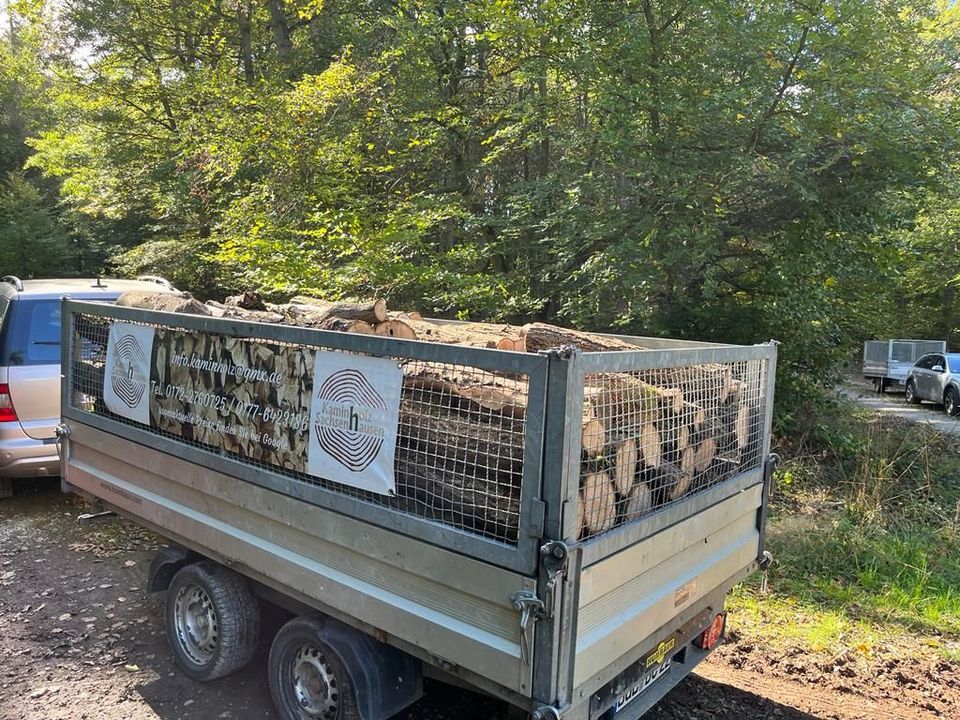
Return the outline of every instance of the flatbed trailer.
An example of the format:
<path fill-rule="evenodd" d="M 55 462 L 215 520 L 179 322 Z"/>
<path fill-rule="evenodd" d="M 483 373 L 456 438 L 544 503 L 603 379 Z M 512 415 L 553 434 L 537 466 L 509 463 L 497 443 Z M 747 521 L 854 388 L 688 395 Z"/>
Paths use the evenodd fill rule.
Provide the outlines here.
<path fill-rule="evenodd" d="M 882 393 L 893 387 L 904 389 L 909 371 L 922 355 L 933 352 L 946 352 L 946 341 L 909 339 L 893 339 L 880 341 L 868 341 L 864 342 L 863 363 L 863 377 L 872 382 L 876 391 Z"/>
<path fill-rule="evenodd" d="M 635 720 L 676 684 L 723 638 L 727 591 L 765 563 L 764 534 L 773 463 L 769 453 L 776 345 L 736 346 L 631 337 L 637 351 L 581 352 L 570 347 L 533 354 L 157 312 L 63 300 L 62 447 L 65 485 L 170 540 L 151 568 L 150 590 L 167 590 L 166 626 L 177 665 L 198 681 L 224 675 L 251 659 L 256 643 L 259 598 L 281 605 L 299 616 L 277 633 L 267 667 L 279 717 L 383 720 L 420 697 L 422 676 L 433 676 L 496 696 L 535 720 Z M 723 412 L 737 417 L 734 449 L 683 476 L 660 417 L 664 457 L 641 462 L 629 483 L 657 488 L 661 477 L 685 477 L 686 486 L 662 486 L 640 510 L 625 516 L 626 488 L 610 489 L 615 518 L 588 527 L 583 512 L 594 512 L 598 500 L 583 494 L 601 459 L 584 457 L 581 420 L 598 384 L 614 382 L 632 387 L 686 384 L 688 398 L 670 411 L 690 442 Z M 467 414 L 462 436 L 409 459 L 417 437 L 409 416 L 436 418 L 449 403 L 449 385 L 410 383 L 425 376 L 489 378 L 490 388 L 509 382 L 526 399 L 523 417 L 482 407 Z M 343 482 L 342 472 L 317 470 L 323 442 L 360 438 L 354 415 L 373 423 L 389 418 L 368 472 L 386 452 L 387 491 L 367 481 Z M 506 451 L 487 441 L 510 429 L 519 449 L 503 482 Z M 320 379 L 332 367 L 336 378 L 362 378 L 347 391 L 347 405 L 335 405 L 344 387 Z M 385 415 L 364 415 L 351 404 L 375 396 L 385 400 Z M 457 496 L 431 472 L 456 470 Z M 362 443 L 337 450 L 369 458 L 372 445 Z M 723 379 L 723 388 L 692 386 L 706 377 Z M 617 425 L 647 433 L 653 421 L 644 423 Z M 393 391 L 402 392 L 397 416 L 390 406 Z M 329 420 L 343 409 L 345 426 Z"/>

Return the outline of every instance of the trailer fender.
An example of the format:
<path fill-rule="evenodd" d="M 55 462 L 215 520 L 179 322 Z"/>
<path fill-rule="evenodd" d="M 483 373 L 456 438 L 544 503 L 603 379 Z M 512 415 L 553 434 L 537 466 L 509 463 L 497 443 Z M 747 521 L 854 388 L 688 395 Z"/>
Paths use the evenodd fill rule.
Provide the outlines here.
<path fill-rule="evenodd" d="M 184 566 L 202 558 L 198 554 L 177 546 L 167 546 L 160 550 L 155 556 L 150 565 L 147 589 L 149 593 L 161 592 L 167 590 L 174 575 Z"/>
<path fill-rule="evenodd" d="M 358 707 L 362 720 L 377 720 L 395 715 L 423 696 L 421 662 L 412 656 L 377 640 L 370 636 L 332 618 L 324 617 L 323 638 L 332 648 L 350 675 L 357 695 Z"/>

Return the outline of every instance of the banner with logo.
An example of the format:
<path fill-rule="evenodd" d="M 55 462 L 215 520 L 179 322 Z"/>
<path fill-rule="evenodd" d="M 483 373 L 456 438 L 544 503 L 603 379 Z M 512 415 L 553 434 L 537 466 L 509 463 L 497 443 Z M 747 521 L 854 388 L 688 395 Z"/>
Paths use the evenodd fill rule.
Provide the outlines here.
<path fill-rule="evenodd" d="M 219 335 L 114 323 L 110 332 L 104 387 L 105 406 L 113 413 L 193 443 L 230 453 L 250 462 L 308 474 L 377 493 L 392 494 L 395 488 L 394 463 L 403 373 L 396 361 L 255 340 L 223 337 Z"/>
<path fill-rule="evenodd" d="M 308 456 L 308 473 L 383 494 L 393 494 L 395 490 L 394 463 L 403 373 L 397 362 L 387 359 L 319 351 L 315 355 L 313 374 L 312 425 Z"/>
<path fill-rule="evenodd" d="M 104 401 L 108 409 L 115 414 L 145 425 L 150 424 L 150 398 L 149 385 L 151 361 L 155 331 L 153 327 L 114 322 L 110 330 L 104 372 Z"/>

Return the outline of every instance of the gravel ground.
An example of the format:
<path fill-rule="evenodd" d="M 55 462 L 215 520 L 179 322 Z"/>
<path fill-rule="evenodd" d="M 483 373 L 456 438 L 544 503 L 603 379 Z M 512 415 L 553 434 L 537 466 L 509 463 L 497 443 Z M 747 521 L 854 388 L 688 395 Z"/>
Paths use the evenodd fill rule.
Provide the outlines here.
<path fill-rule="evenodd" d="M 57 482 L 34 482 L 0 506 L 0 720 L 151 720 L 274 719 L 265 676 L 266 645 L 248 666 L 231 677 L 205 684 L 194 683 L 178 672 L 170 660 L 161 620 L 163 598 L 144 591 L 150 559 L 161 543 L 158 538 L 126 521 L 80 529 L 74 517 L 85 510 L 78 499 L 59 494 Z M 955 663 L 909 661 L 866 667 L 840 657 L 826 663 L 795 652 L 773 652 L 739 642 L 734 631 L 731 641 L 647 715 L 658 720 L 846 720 L 960 718 L 960 671 Z M 506 717 L 504 708 L 490 699 L 433 683 L 425 698 L 393 720 L 496 720 Z"/>

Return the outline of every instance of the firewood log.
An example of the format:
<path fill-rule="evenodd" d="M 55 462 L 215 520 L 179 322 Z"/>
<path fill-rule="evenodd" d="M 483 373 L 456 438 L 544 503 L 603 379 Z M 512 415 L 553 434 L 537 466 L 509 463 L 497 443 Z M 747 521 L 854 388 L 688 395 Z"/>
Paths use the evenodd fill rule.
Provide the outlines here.
<path fill-rule="evenodd" d="M 295 296 L 289 301 L 293 305 L 304 305 L 318 308 L 320 313 L 328 317 L 337 317 L 347 319 L 363 320 L 373 325 L 387 320 L 387 308 L 384 300 L 380 299 L 364 302 L 332 302 L 317 298 L 306 296 Z"/>
<path fill-rule="evenodd" d="M 646 482 L 640 481 L 635 485 L 626 501 L 624 516 L 624 522 L 630 522 L 639 518 L 648 513 L 653 508 L 653 494 Z"/>
<path fill-rule="evenodd" d="M 506 379 L 477 372 L 472 373 L 465 370 L 454 373 L 450 372 L 444 373 L 440 368 L 433 372 L 428 368 L 424 368 L 404 375 L 404 389 L 414 397 L 428 403 L 432 402 L 431 396 L 439 396 L 446 404 L 472 412 L 502 413 L 516 419 L 521 419 L 526 415 L 526 390 Z"/>
<path fill-rule="evenodd" d="M 431 450 L 401 445 L 397 448 L 395 464 L 397 498 L 393 501 L 399 509 L 447 523 L 509 542 L 516 542 L 518 534 L 518 522 L 520 506 L 520 484 L 511 482 L 512 476 L 505 475 L 490 479 L 463 472 L 461 464 L 436 455 Z"/>
<path fill-rule="evenodd" d="M 642 426 L 638 438 L 641 458 L 642 457 L 644 466 L 654 469 L 658 469 L 662 461 L 663 453 L 662 442 L 661 437 L 656 425 L 651 423 Z"/>
<path fill-rule="evenodd" d="M 523 459 L 523 424 L 505 415 L 497 416 L 479 412 L 472 413 L 448 404 L 440 404 L 436 398 L 431 398 L 430 404 L 417 401 L 417 396 L 405 392 L 400 407 L 400 441 L 436 456 L 460 464 L 460 473 L 502 477 L 520 477 Z"/>
<path fill-rule="evenodd" d="M 691 447 L 687 447 L 681 454 L 679 469 L 679 474 L 675 479 L 674 485 L 669 492 L 669 496 L 671 500 L 676 500 L 683 496 L 689 490 L 693 480 L 695 469 L 695 461 L 696 457 L 695 450 Z"/>
<path fill-rule="evenodd" d="M 613 476 L 615 486 L 618 492 L 624 496 L 629 494 L 633 485 L 636 473 L 638 461 L 638 453 L 637 442 L 632 437 L 620 442 L 616 449 Z"/>
<path fill-rule="evenodd" d="M 282 323 L 284 320 L 284 316 L 276 312 L 245 309 L 235 305 L 228 305 L 209 300 L 206 305 L 212 317 L 239 319 L 255 322 L 262 322 L 274 324 Z"/>
<path fill-rule="evenodd" d="M 328 317 L 318 325 L 318 329 L 361 334 L 374 334 L 374 327 L 367 322 L 362 320 L 342 318 L 340 317 Z"/>
<path fill-rule="evenodd" d="M 706 470 L 711 464 L 716 456 L 717 448 L 717 441 L 712 437 L 707 437 L 698 445 L 694 453 L 694 472 L 700 473 Z"/>
<path fill-rule="evenodd" d="M 117 306 L 138 308 L 157 311 L 210 316 L 210 310 L 203 304 L 196 300 L 188 293 L 162 293 L 128 290 L 120 295 L 116 302 Z"/>
<path fill-rule="evenodd" d="M 398 320 L 386 320 L 378 323 L 374 326 L 374 332 L 376 335 L 415 340 L 418 339 L 418 335 L 408 323 Z"/>
<path fill-rule="evenodd" d="M 607 337 L 560 327 L 543 323 L 532 323 L 522 326 L 520 333 L 524 340 L 526 352 L 537 352 L 565 346 L 574 346 L 584 351 L 637 350 L 643 350 L 643 347 L 617 338 Z"/>
<path fill-rule="evenodd" d="M 228 296 L 225 300 L 224 304 L 246 310 L 253 310 L 266 312 L 268 309 L 260 293 L 253 290 L 248 290 L 240 295 L 234 296 Z"/>
<path fill-rule="evenodd" d="M 585 474 L 583 482 L 583 487 L 580 494 L 580 502 L 584 509 L 584 524 L 588 535 L 596 535 L 612 528 L 616 521 L 616 508 L 614 487 L 607 472 L 598 471 Z"/>
<path fill-rule="evenodd" d="M 606 443 L 606 431 L 602 422 L 596 418 L 589 414 L 585 414 L 583 418 L 581 438 L 583 451 L 590 458 L 596 458 L 602 456 Z"/>

